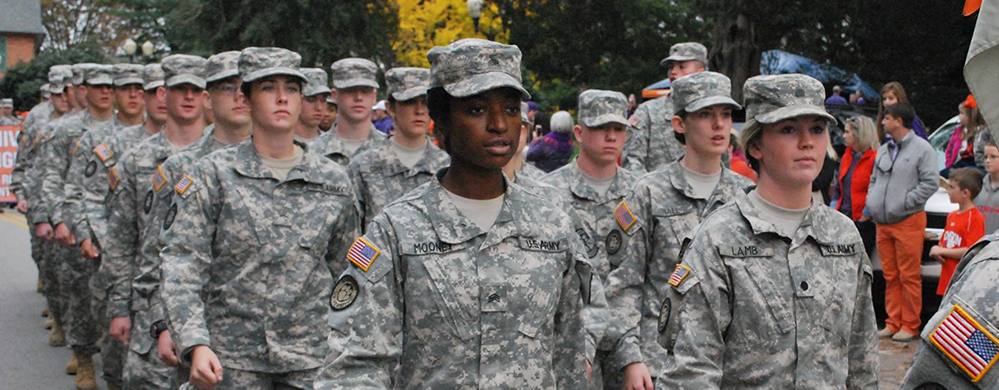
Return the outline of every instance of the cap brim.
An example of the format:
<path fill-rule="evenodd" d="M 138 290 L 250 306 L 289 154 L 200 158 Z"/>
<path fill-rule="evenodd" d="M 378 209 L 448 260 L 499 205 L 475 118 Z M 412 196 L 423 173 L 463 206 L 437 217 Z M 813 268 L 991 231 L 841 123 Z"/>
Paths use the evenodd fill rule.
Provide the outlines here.
<path fill-rule="evenodd" d="M 180 74 L 166 79 L 164 84 L 168 88 L 183 84 L 190 84 L 203 89 L 206 87 L 206 83 L 205 79 L 194 75 L 188 74 Z"/>
<path fill-rule="evenodd" d="M 526 101 L 531 99 L 531 95 L 523 87 L 521 83 L 508 74 L 499 72 L 491 72 L 476 75 L 455 83 L 444 85 L 443 87 L 451 96 L 461 98 L 473 96 L 483 92 L 499 88 L 506 87 L 512 88 L 518 90 L 521 94 L 521 100 Z"/>
<path fill-rule="evenodd" d="M 47 92 L 58 94 L 59 94 L 63 93 L 67 86 L 68 85 L 62 84 L 50 84 L 49 88 L 48 88 Z"/>
<path fill-rule="evenodd" d="M 756 116 L 755 120 L 762 124 L 770 124 L 797 117 L 812 115 L 819 116 L 831 122 L 835 122 L 835 118 L 822 108 L 811 105 L 794 105 L 783 107 L 774 111 L 764 114 Z"/>
<path fill-rule="evenodd" d="M 660 65 L 666 65 L 671 62 L 680 62 L 687 61 L 698 60 L 697 58 L 689 56 L 676 55 L 670 56 L 660 61 Z"/>
<path fill-rule="evenodd" d="M 163 86 L 164 85 L 164 81 L 160 80 L 152 82 L 143 84 L 143 89 L 147 91 L 152 89 L 156 89 Z"/>
<path fill-rule="evenodd" d="M 123 86 L 133 84 L 138 84 L 142 85 L 143 83 L 143 79 L 139 78 L 126 78 L 124 79 L 114 80 L 114 85 L 117 86 Z"/>
<path fill-rule="evenodd" d="M 428 88 L 424 87 L 420 87 L 418 88 L 413 88 L 402 91 L 392 93 L 391 95 L 394 100 L 399 101 L 407 101 L 415 98 L 421 96 L 427 95 Z"/>
<path fill-rule="evenodd" d="M 307 78 L 299 70 L 285 67 L 273 67 L 264 69 L 241 76 L 243 82 L 252 82 L 262 78 L 278 75 L 291 76 L 299 78 L 303 83 L 307 83 Z"/>
<path fill-rule="evenodd" d="M 212 75 L 206 78 L 206 83 L 210 83 L 212 82 L 239 75 L 238 70 L 228 70 L 226 71 L 220 72 Z"/>
<path fill-rule="evenodd" d="M 309 89 L 304 90 L 303 96 L 313 96 L 322 94 L 327 93 L 332 93 L 331 89 L 325 86 Z"/>
<path fill-rule="evenodd" d="M 728 105 L 733 106 L 734 109 L 738 110 L 743 108 L 739 104 L 729 97 L 723 96 L 711 96 L 706 98 L 700 99 L 690 103 L 683 110 L 689 113 L 708 107 L 718 105 Z"/>
<path fill-rule="evenodd" d="M 584 125 L 590 128 L 595 128 L 603 126 L 610 123 L 616 123 L 620 124 L 624 126 L 628 126 L 629 124 L 627 120 L 624 116 L 617 114 L 606 114 L 591 118 L 586 118 L 583 122 Z"/>
<path fill-rule="evenodd" d="M 101 76 L 94 78 L 90 79 L 86 79 L 85 82 L 88 85 L 113 85 L 113 79 L 109 76 Z"/>
<path fill-rule="evenodd" d="M 333 84 L 335 88 L 339 89 L 343 89 L 361 86 L 371 87 L 376 89 L 380 88 L 377 82 L 369 79 L 361 78 L 353 78 L 355 79 L 339 80 L 341 81 L 334 80 Z"/>

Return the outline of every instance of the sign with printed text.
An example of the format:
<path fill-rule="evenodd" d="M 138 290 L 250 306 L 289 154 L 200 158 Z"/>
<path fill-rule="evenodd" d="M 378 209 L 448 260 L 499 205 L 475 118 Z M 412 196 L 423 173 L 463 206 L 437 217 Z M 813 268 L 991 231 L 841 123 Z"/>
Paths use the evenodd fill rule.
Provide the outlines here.
<path fill-rule="evenodd" d="M 13 203 L 17 201 L 10 189 L 12 178 L 12 174 L 15 164 L 18 148 L 18 139 L 21 129 L 21 125 L 4 125 L 0 127 L 0 203 Z"/>

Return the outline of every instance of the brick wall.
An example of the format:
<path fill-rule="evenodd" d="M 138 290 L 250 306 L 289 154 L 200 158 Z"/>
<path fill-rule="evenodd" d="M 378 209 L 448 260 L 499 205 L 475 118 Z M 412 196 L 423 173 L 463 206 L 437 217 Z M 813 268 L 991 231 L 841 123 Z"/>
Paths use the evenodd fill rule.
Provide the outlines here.
<path fill-rule="evenodd" d="M 6 74 L 5 70 L 9 69 L 16 64 L 20 62 L 29 62 L 35 55 L 35 40 L 33 36 L 18 34 L 3 34 L 2 36 L 7 39 L 0 38 L 0 44 L 3 44 L 3 41 L 6 40 L 6 54 L 4 60 L 6 64 L 5 68 L 0 67 L 0 79 Z"/>

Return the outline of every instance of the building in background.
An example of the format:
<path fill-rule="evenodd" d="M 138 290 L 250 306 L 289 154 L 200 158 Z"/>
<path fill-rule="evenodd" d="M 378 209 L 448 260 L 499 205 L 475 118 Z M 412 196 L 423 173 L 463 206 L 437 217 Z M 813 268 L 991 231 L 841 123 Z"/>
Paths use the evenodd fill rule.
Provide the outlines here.
<path fill-rule="evenodd" d="M 0 78 L 3 78 L 8 70 L 17 63 L 30 61 L 38 51 L 45 36 L 45 32 L 41 20 L 41 5 L 39 0 L 0 0 Z"/>

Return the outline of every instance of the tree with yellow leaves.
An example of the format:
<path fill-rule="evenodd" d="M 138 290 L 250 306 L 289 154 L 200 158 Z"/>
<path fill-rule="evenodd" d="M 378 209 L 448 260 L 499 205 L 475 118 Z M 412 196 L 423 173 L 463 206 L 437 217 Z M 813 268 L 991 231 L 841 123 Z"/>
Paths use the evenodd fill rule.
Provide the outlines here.
<path fill-rule="evenodd" d="M 458 39 L 478 37 L 505 43 L 509 40 L 509 33 L 501 21 L 498 7 L 495 2 L 485 3 L 479 23 L 479 32 L 476 31 L 464 0 L 397 0 L 399 27 L 396 37 L 391 43 L 396 55 L 396 61 L 402 66 L 430 67 L 426 55 L 432 47 L 446 45 Z"/>

